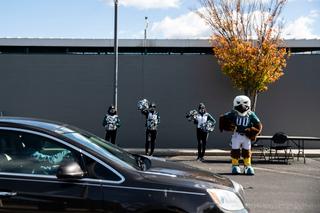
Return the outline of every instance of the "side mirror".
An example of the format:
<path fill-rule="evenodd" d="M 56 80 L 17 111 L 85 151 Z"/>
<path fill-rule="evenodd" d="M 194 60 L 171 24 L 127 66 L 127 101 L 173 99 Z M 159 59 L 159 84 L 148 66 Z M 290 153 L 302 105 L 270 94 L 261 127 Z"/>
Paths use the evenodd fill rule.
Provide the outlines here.
<path fill-rule="evenodd" d="M 84 174 L 80 166 L 77 162 L 66 162 L 58 167 L 56 176 L 57 176 L 58 179 L 79 179 L 83 178 Z"/>

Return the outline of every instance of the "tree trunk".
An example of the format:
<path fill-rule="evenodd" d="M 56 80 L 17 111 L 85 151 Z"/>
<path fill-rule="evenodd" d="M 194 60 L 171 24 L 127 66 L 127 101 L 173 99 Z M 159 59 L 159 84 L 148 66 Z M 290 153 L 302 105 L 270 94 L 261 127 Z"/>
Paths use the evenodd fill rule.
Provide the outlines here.
<path fill-rule="evenodd" d="M 254 111 L 256 110 L 257 99 L 258 93 L 256 90 L 252 91 L 248 90 L 244 90 L 244 94 L 250 98 L 251 102 L 251 110 Z"/>
<path fill-rule="evenodd" d="M 250 100 L 252 100 L 251 105 L 251 109 L 254 113 L 256 109 L 257 100 L 258 94 L 258 92 L 257 91 L 254 91 L 252 95 L 252 99 Z"/>

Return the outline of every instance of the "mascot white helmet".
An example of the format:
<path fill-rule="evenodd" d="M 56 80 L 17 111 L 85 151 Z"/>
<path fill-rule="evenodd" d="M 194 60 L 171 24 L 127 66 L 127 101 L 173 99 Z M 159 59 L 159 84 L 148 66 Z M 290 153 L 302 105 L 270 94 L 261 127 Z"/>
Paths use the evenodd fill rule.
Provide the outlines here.
<path fill-rule="evenodd" d="M 237 111 L 239 115 L 244 116 L 246 116 L 251 109 L 251 103 L 250 98 L 244 95 L 239 95 L 241 96 L 236 96 L 233 102 L 233 106 L 235 111 Z"/>

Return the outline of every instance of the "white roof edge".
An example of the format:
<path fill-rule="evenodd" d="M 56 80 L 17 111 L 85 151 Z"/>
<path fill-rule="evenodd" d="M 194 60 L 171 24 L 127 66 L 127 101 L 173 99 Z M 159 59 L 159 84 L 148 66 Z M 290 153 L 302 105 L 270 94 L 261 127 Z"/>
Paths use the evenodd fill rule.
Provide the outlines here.
<path fill-rule="evenodd" d="M 71 47 L 113 47 L 114 44 L 113 39 L 80 39 L 58 38 L 0 38 L 0 46 L 48 46 Z M 189 47 L 210 47 L 211 45 L 209 39 L 146 39 L 148 40 L 140 39 L 119 39 L 119 47 L 180 47 L 184 48 Z M 285 45 L 290 48 L 299 47 L 305 48 L 320 47 L 320 39 L 290 39 L 285 41 Z"/>

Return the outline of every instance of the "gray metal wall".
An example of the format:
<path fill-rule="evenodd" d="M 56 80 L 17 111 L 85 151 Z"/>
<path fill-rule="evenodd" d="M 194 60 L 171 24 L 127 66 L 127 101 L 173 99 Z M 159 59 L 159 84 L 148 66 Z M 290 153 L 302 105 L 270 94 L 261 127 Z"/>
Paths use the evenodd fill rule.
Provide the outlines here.
<path fill-rule="evenodd" d="M 119 61 L 119 113 L 122 125 L 118 135 L 118 145 L 125 147 L 144 147 L 144 119 L 137 109 L 136 104 L 139 99 L 146 98 L 157 103 L 161 118 L 161 123 L 156 147 L 165 148 L 196 148 L 195 126 L 187 121 L 185 117 L 186 112 L 198 106 L 199 102 L 204 102 L 209 112 L 216 118 L 221 114 L 231 109 L 233 99 L 239 92 L 233 89 L 229 79 L 220 73 L 219 66 L 212 55 L 121 55 Z M 65 122 L 90 131 L 100 136 L 104 137 L 104 130 L 101 124 L 108 105 L 112 103 L 113 97 L 113 55 L 0 55 L 0 111 L 10 116 L 18 116 L 37 117 Z M 270 86 L 269 90 L 258 97 L 257 113 L 264 125 L 263 134 L 272 134 L 277 131 L 284 131 L 291 135 L 320 136 L 319 114 L 320 96 L 320 86 L 318 82 L 320 78 L 320 55 L 294 55 L 289 59 L 285 74 L 281 80 Z M 220 133 L 217 128 L 209 137 L 208 148 L 228 148 L 230 133 Z M 320 147 L 319 143 L 308 144 L 308 147 Z"/>

